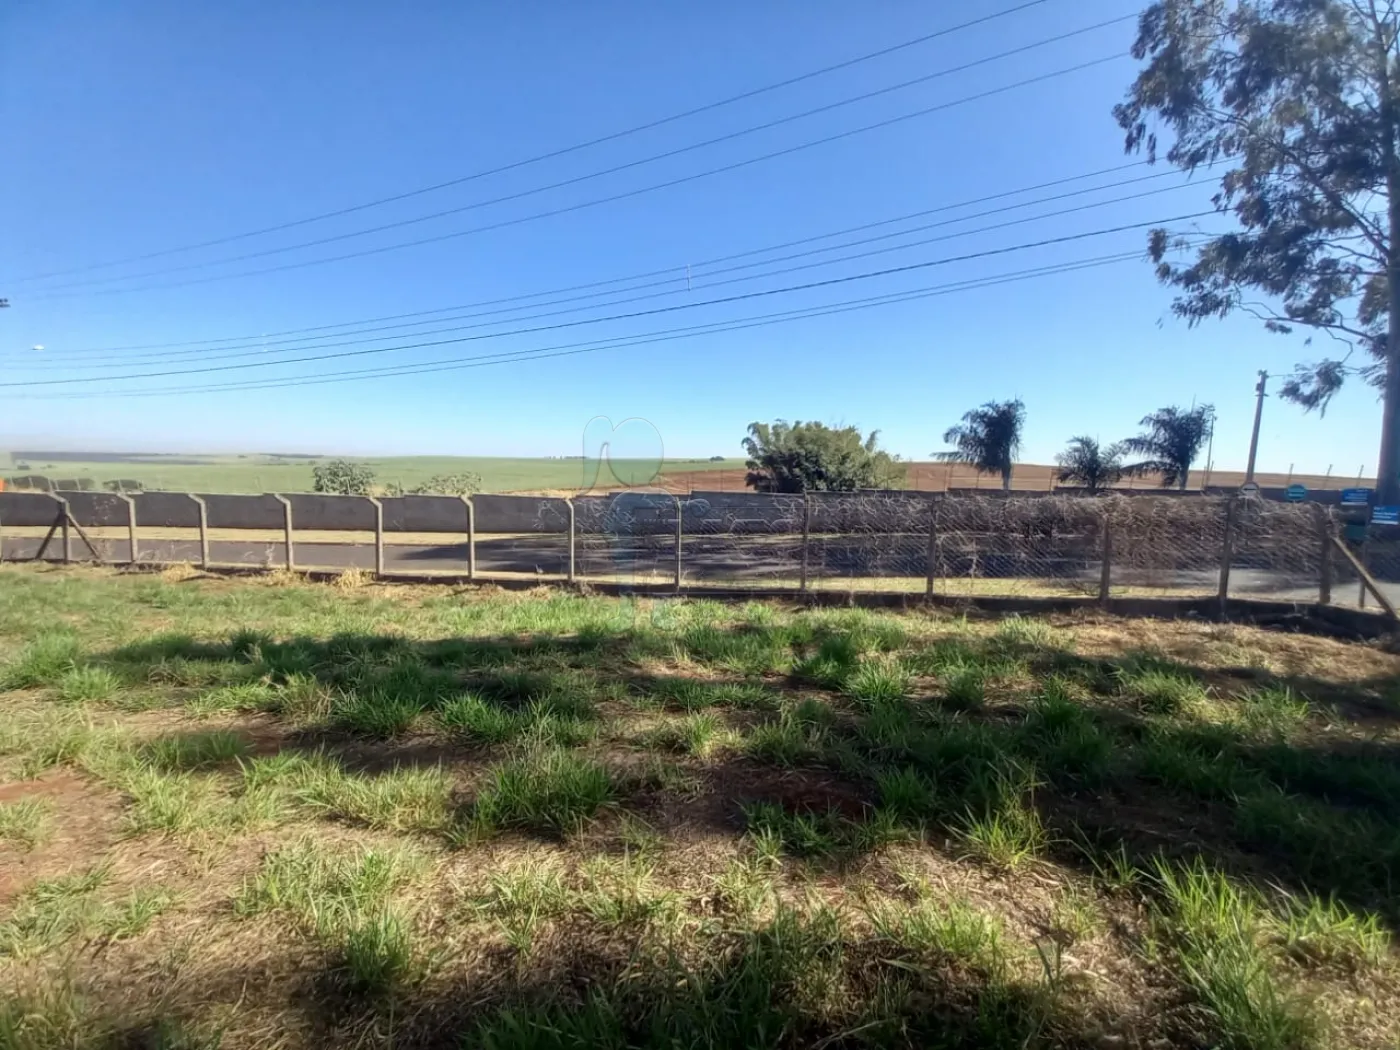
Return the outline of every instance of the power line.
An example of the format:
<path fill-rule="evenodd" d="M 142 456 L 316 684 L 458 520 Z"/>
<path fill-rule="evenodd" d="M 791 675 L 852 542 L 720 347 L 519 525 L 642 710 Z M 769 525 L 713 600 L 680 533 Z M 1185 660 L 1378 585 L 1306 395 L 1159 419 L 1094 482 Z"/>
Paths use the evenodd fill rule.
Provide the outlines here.
<path fill-rule="evenodd" d="M 200 262 L 189 263 L 115 277 L 95 278 L 51 287 L 61 289 L 175 273 L 284 254 L 419 224 L 576 185 L 744 137 L 978 67 L 1119 23 L 1135 19 L 1137 15 L 1127 15 L 1103 21 L 992 55 L 923 75 L 915 78 L 724 134 L 551 183 L 427 214 L 293 244 Z"/>
<path fill-rule="evenodd" d="M 334 210 L 249 231 L 130 257 L 18 278 L 17 282 L 43 279 L 148 260 L 252 238 L 358 212 L 439 191 L 483 178 L 511 171 L 631 136 L 791 86 L 1012 15 L 1042 4 L 1047 0 L 1030 0 L 1017 6 L 958 24 L 818 69 L 622 130 L 523 159 L 430 185 Z"/>
<path fill-rule="evenodd" d="M 511 296 L 341 322 L 235 336 L 75 349 L 67 352 L 73 354 L 102 353 L 202 346 L 233 342 L 249 342 L 384 322 L 498 305 L 592 289 L 670 274 L 684 275 L 687 265 L 645 271 L 629 275 Z M 1145 166 L 1148 161 L 1138 160 L 897 216 L 687 264 L 697 268 L 749 257 L 918 218 Z M 1142 177 L 1075 191 L 1060 197 L 1084 194 L 1178 173 L 1173 169 Z M 1058 198 L 1044 198 L 1039 201 L 1024 202 L 1018 207 Z"/>
<path fill-rule="evenodd" d="M 325 361 L 541 332 L 712 306 L 887 276 L 1035 248 L 1081 240 L 1092 237 L 1134 230 L 1216 214 L 1211 210 L 1066 235 L 1010 246 L 789 286 L 755 291 L 692 303 L 680 304 L 511 331 L 460 337 L 452 339 L 318 355 L 271 362 L 258 361 L 147 373 L 96 377 L 73 377 L 16 382 L 0 382 L 1 388 L 70 385 L 82 383 L 107 382 L 232 371 Z"/>
<path fill-rule="evenodd" d="M 500 364 L 511 364 L 658 343 L 854 311 L 972 290 L 1142 258 L 1142 251 L 1132 251 L 943 285 L 736 320 L 712 322 L 702 325 L 519 351 L 508 351 L 438 362 L 331 373 L 275 380 L 263 380 L 198 387 L 170 387 L 131 391 L 74 392 L 33 395 L 40 400 L 86 399 L 98 397 L 157 396 L 226 392 L 306 386 L 449 371 Z"/>
<path fill-rule="evenodd" d="M 1102 57 L 855 128 L 709 169 L 616 194 L 453 232 L 320 258 L 225 274 L 143 286 L 89 291 L 87 296 L 170 289 L 233 279 L 270 274 L 381 254 L 501 229 L 619 201 L 736 170 L 935 113 L 1064 76 L 1123 58 L 1122 54 L 1114 53 Z M 36 297 L 37 301 L 72 298 L 73 294 L 55 294 Z M 106 280 L 125 280 L 145 275 L 130 275 Z"/>
<path fill-rule="evenodd" d="M 701 290 L 774 277 L 817 267 L 830 266 L 892 252 L 905 251 L 943 241 L 985 233 L 1194 187 L 1193 183 L 1183 183 L 979 227 L 798 265 L 715 281 L 712 277 L 758 266 L 766 266 L 915 233 L 1010 210 L 1006 207 L 849 242 L 724 268 L 702 275 Z M 196 350 L 134 357 L 102 358 L 79 361 L 47 361 L 34 365 L 59 364 L 81 367 L 103 366 L 109 363 L 129 366 L 166 362 L 173 358 L 196 357 L 202 362 L 234 360 L 250 357 L 266 360 L 268 355 L 327 349 L 378 342 L 387 337 L 371 334 L 368 338 L 347 339 L 310 345 L 250 349 L 242 347 L 222 348 L 218 351 Z M 675 288 L 597 303 L 593 303 L 505 319 L 480 321 L 471 324 L 423 330 L 413 336 L 433 335 L 535 320 L 644 301 L 682 293 L 687 289 Z M 662 280 L 607 294 L 623 294 L 675 282 Z M 470 319 L 482 316 L 469 314 L 459 318 L 442 318 L 443 321 Z M 384 329 L 366 329 L 366 333 L 402 327 L 391 325 Z M 1177 172 L 1171 171 L 1145 177 L 1150 179 Z M 1033 200 L 1012 208 L 1044 203 Z M 365 334 L 352 331 L 337 335 Z M 558 305 L 544 302 L 538 306 Z M 1126 183 L 1145 181 L 1137 178 Z"/>

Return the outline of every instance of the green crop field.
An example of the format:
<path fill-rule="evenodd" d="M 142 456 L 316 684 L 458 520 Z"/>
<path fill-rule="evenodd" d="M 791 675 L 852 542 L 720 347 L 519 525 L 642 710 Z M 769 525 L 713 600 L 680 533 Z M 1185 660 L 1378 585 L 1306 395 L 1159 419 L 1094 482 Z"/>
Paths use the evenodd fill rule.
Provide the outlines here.
<path fill-rule="evenodd" d="M 856 1050 L 862 1048 L 1393 1050 L 1399 1044 L 1400 658 L 1383 646 L 1233 625 L 1088 616 L 974 618 L 933 610 L 886 613 L 765 603 L 627 599 L 575 593 L 373 585 L 359 573 L 318 585 L 285 572 L 257 579 L 0 565 L 0 1050 L 455 1048 L 491 1050 Z"/>
<path fill-rule="evenodd" d="M 74 457 L 35 457 L 17 453 L 0 460 L 0 476 L 38 475 L 61 480 L 91 479 L 97 489 L 116 478 L 136 481 L 146 489 L 238 493 L 311 491 L 313 466 L 332 457 L 245 455 L 156 455 L 93 459 Z M 379 486 L 400 486 L 408 492 L 435 476 L 471 472 L 481 476 L 484 492 L 579 490 L 585 487 L 585 462 L 581 458 L 419 457 L 350 458 L 371 468 Z M 604 488 L 648 482 L 656 464 L 641 460 L 619 460 L 612 462 L 613 477 L 605 469 L 597 484 Z M 665 461 L 660 468 L 666 475 L 743 466 L 743 460 L 678 459 Z M 588 462 L 589 472 L 596 471 L 596 461 Z"/>

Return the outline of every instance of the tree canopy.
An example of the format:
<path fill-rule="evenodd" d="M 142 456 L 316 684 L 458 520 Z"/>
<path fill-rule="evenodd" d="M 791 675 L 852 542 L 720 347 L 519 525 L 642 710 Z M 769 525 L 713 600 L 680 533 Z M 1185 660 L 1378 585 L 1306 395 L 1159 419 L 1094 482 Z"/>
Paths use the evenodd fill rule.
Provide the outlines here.
<path fill-rule="evenodd" d="M 935 458 L 947 462 L 962 462 L 972 465 L 981 473 L 1001 475 L 1003 489 L 1009 491 L 1015 459 L 1019 452 L 1025 417 L 1024 404 L 1018 399 L 1004 402 L 988 402 L 964 415 L 961 422 L 949 428 L 942 437 L 945 442 L 955 446 L 953 450 L 934 453 Z"/>
<path fill-rule="evenodd" d="M 1395 251 L 1400 222 L 1400 47 L 1400 23 L 1392 0 L 1159 0 L 1143 12 L 1132 54 L 1146 63 L 1115 112 L 1129 150 L 1144 150 L 1154 162 L 1160 153 L 1159 129 L 1170 133 L 1165 160 L 1187 171 L 1220 171 L 1214 208 L 1232 218 L 1237 229 L 1202 239 L 1153 230 L 1148 244 L 1160 280 L 1178 291 L 1172 310 L 1191 324 L 1245 310 L 1274 331 L 1329 335 L 1335 352 L 1297 366 L 1280 393 L 1307 408 L 1322 409 L 1351 376 L 1384 390 L 1385 409 L 1379 465 L 1382 501 L 1396 503 L 1400 477 L 1396 454 L 1400 408 L 1400 332 L 1400 260 Z"/>
<path fill-rule="evenodd" d="M 313 468 L 313 487 L 315 492 L 332 494 L 353 495 L 370 495 L 375 478 L 374 472 L 366 466 L 342 459 L 336 459 L 317 464 Z"/>
<path fill-rule="evenodd" d="M 897 458 L 878 448 L 878 430 L 864 437 L 856 427 L 833 428 L 817 422 L 779 420 L 772 424 L 751 423 L 742 444 L 747 454 L 747 481 L 757 492 L 798 493 L 808 491 L 855 491 L 861 489 L 903 487 L 907 469 Z"/>
<path fill-rule="evenodd" d="M 1102 446 L 1098 440 L 1085 436 L 1073 437 L 1065 451 L 1057 455 L 1056 459 L 1059 466 L 1057 477 L 1061 483 L 1069 482 L 1082 487 L 1091 495 L 1097 495 L 1115 484 L 1123 475 L 1123 446 L 1118 443 Z"/>
<path fill-rule="evenodd" d="M 1160 409 L 1143 418 L 1140 423 L 1145 429 L 1144 433 L 1127 439 L 1120 444 L 1124 452 L 1147 457 L 1125 467 L 1123 472 L 1138 475 L 1160 475 L 1163 487 L 1177 487 L 1184 492 L 1187 487 L 1190 469 L 1208 439 L 1213 413 L 1212 405 L 1201 405 L 1185 411 L 1173 406 Z"/>

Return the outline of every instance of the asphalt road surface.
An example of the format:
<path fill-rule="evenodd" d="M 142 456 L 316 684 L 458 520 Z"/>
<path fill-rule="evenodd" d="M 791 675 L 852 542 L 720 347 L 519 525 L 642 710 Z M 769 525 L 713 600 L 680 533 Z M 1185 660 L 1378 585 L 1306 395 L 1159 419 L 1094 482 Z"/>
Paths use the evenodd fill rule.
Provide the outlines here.
<path fill-rule="evenodd" d="M 683 554 L 687 581 L 760 586 L 793 584 L 801 570 L 801 537 L 756 543 L 753 538 L 696 537 L 686 539 Z M 479 537 L 476 543 L 477 575 L 560 577 L 568 572 L 567 537 L 553 534 L 539 537 Z M 614 578 L 629 575 L 652 579 L 673 579 L 676 558 L 668 536 L 649 544 L 634 545 L 600 537 L 586 537 L 579 541 L 575 554 L 576 574 Z M 464 543 L 385 545 L 385 572 L 406 574 L 423 573 L 467 574 L 468 546 Z M 1294 575 L 1237 567 L 1231 572 L 1231 597 L 1304 602 L 1317 601 L 1317 583 Z M 295 544 L 295 564 L 298 569 L 375 569 L 374 545 L 306 542 Z M 1209 595 L 1216 591 L 1219 576 L 1212 570 L 1180 570 L 1167 577 L 1160 573 L 1141 575 L 1128 570 L 1115 574 L 1114 583 L 1121 586 L 1167 587 L 1184 595 Z M 286 561 L 282 542 L 211 541 L 210 560 L 216 565 L 279 567 Z M 157 563 L 200 562 L 200 545 L 194 540 L 140 540 L 140 560 Z M 36 537 L 3 537 L 3 558 L 8 561 L 33 560 L 42 541 Z M 853 572 L 828 562 L 816 549 L 809 564 L 812 580 L 827 583 Z M 125 540 L 94 540 L 103 559 L 120 565 L 129 561 L 129 548 Z M 1359 584 L 1351 580 L 1334 584 L 1333 603 L 1352 606 L 1358 604 Z M 897 559 L 888 559 L 882 572 L 855 572 L 860 575 L 919 576 L 922 566 L 899 569 Z M 1089 594 L 1097 591 L 1098 569 L 1093 566 L 1072 576 Z M 74 561 L 90 560 L 87 544 L 74 533 L 70 538 Z M 1380 583 L 1392 602 L 1400 606 L 1400 582 Z M 61 545 L 55 536 L 44 555 L 47 561 L 62 558 Z M 989 579 L 987 594 L 997 593 Z"/>

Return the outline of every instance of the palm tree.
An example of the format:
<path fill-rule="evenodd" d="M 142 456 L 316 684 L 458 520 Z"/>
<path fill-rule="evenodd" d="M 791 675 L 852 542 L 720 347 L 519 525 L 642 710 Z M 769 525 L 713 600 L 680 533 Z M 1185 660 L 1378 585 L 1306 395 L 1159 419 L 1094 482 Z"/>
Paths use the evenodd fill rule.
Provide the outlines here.
<path fill-rule="evenodd" d="M 1060 469 L 1057 476 L 1060 483 L 1071 482 L 1086 489 L 1089 495 L 1098 495 L 1116 483 L 1124 473 L 1122 461 L 1124 449 L 1119 442 L 1102 447 L 1098 440 L 1085 436 L 1078 436 L 1071 439 L 1065 451 L 1056 456 Z"/>
<path fill-rule="evenodd" d="M 1173 406 L 1160 409 L 1142 419 L 1141 424 L 1147 431 L 1121 442 L 1124 452 L 1148 457 L 1124 468 L 1124 472 L 1136 475 L 1160 474 L 1163 488 L 1176 486 L 1181 492 L 1186 490 L 1190 469 L 1207 438 L 1213 409 L 1211 405 L 1201 405 L 1185 411 Z"/>
<path fill-rule="evenodd" d="M 1003 491 L 1010 491 L 1013 466 L 1020 447 L 1025 411 L 1023 403 L 1018 399 L 1005 402 L 989 402 L 965 414 L 962 422 L 948 429 L 942 438 L 945 442 L 955 446 L 955 450 L 933 453 L 934 457 L 942 461 L 967 463 L 975 467 L 979 473 L 1001 474 Z"/>

